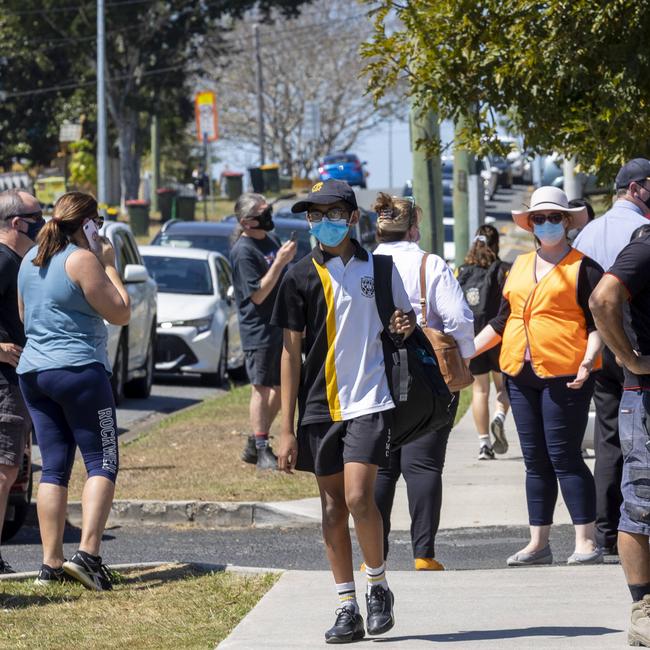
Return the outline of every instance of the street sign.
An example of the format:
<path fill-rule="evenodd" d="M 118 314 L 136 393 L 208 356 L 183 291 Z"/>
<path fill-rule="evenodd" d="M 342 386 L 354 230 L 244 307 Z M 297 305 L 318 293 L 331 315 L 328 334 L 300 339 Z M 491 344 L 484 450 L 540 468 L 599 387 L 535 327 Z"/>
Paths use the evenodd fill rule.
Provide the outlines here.
<path fill-rule="evenodd" d="M 304 114 L 303 119 L 305 138 L 308 141 L 317 141 L 320 137 L 321 126 L 320 121 L 320 107 L 318 102 L 314 101 L 306 101 L 304 107 Z"/>
<path fill-rule="evenodd" d="M 72 123 L 66 120 L 60 125 L 59 140 L 61 143 L 76 142 L 80 140 L 82 135 L 82 125 L 78 123 Z"/>
<path fill-rule="evenodd" d="M 195 99 L 195 111 L 198 141 L 204 143 L 204 136 L 206 142 L 215 142 L 218 138 L 218 122 L 216 96 L 214 92 L 210 91 L 203 91 L 196 94 Z"/>

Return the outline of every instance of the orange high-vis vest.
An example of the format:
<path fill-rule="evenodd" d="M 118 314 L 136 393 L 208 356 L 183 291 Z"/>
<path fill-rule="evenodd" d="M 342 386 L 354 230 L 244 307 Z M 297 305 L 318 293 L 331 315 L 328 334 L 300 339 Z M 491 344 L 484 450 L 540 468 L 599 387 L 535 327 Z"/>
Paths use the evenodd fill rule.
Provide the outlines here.
<path fill-rule="evenodd" d="M 511 311 L 503 335 L 499 362 L 502 372 L 515 377 L 521 372 L 525 362 L 526 348 L 529 348 L 531 365 L 535 373 L 542 378 L 547 378 L 576 375 L 586 352 L 588 335 L 584 313 L 578 301 L 578 276 L 584 254 L 572 248 L 565 257 L 537 283 L 535 270 L 537 253 L 533 252 L 519 256 L 515 261 L 508 276 L 503 292 L 510 305 Z M 594 364 L 594 370 L 601 367 L 600 354 Z"/>

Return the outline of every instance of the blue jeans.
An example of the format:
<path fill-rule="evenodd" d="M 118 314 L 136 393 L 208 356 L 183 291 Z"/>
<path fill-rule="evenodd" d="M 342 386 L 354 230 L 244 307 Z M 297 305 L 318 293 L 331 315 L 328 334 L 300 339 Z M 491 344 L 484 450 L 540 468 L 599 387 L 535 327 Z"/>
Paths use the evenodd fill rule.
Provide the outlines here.
<path fill-rule="evenodd" d="M 558 481 L 573 524 L 585 524 L 595 521 L 596 515 L 594 478 L 582 458 L 581 447 L 588 419 L 589 406 L 593 391 L 594 381 L 593 373 L 578 391 L 565 386 L 573 377 L 542 379 L 537 376 L 529 363 L 525 363 L 522 372 L 515 377 L 507 376 L 507 388 L 524 458 L 526 470 L 526 493 L 530 525 L 540 526 L 552 524 L 558 492 Z"/>
<path fill-rule="evenodd" d="M 618 530 L 629 533 L 650 536 L 650 452 L 646 446 L 650 439 L 650 392 L 624 391 L 620 406 L 619 417 L 619 432 L 623 457 L 623 467 L 621 488 L 623 499 Z"/>

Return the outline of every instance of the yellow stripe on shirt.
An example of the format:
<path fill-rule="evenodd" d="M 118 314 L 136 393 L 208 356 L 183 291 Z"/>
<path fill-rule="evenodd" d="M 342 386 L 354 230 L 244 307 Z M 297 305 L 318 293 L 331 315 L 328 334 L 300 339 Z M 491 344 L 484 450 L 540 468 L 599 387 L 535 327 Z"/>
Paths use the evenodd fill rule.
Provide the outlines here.
<path fill-rule="evenodd" d="M 327 311 L 326 322 L 326 328 L 328 348 L 326 357 L 325 368 L 326 390 L 328 404 L 332 421 L 341 421 L 342 419 L 335 362 L 335 352 L 336 322 L 334 296 L 331 279 L 328 270 L 324 265 L 322 266 L 314 260 L 313 261 L 321 281 L 323 288 Z"/>

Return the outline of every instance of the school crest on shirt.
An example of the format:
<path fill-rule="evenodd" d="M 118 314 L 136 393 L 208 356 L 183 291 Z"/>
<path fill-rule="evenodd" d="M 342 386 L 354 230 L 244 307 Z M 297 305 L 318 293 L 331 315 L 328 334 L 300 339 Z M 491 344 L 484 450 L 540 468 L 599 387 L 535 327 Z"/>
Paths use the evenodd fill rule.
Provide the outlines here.
<path fill-rule="evenodd" d="M 480 301 L 480 293 L 479 289 L 475 287 L 470 287 L 466 292 L 466 299 L 469 306 L 477 306 Z"/>
<path fill-rule="evenodd" d="M 361 279 L 361 291 L 364 296 L 370 298 L 374 297 L 375 293 L 374 278 L 370 276 L 363 276 Z"/>

